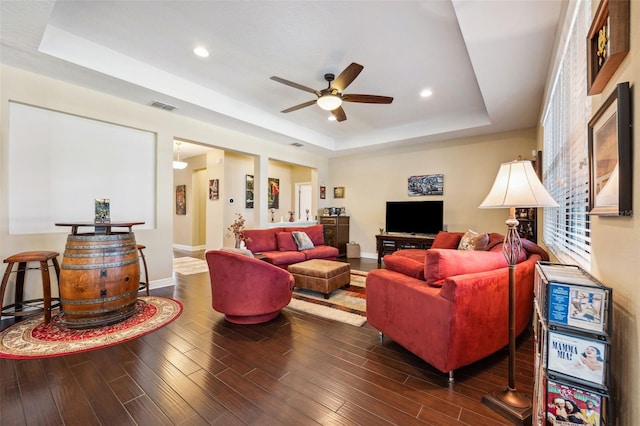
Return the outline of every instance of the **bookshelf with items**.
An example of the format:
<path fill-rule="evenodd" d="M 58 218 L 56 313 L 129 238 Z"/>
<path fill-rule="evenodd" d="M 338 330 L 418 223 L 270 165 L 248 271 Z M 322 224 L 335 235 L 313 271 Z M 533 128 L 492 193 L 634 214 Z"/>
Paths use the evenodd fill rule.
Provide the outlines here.
<path fill-rule="evenodd" d="M 532 242 L 537 243 L 537 208 L 515 208 L 515 216 L 519 223 L 518 228 L 518 233 L 521 238 L 525 238 Z"/>
<path fill-rule="evenodd" d="M 535 306 L 533 324 L 535 339 L 535 381 L 533 403 L 533 425 L 543 426 L 549 424 L 561 425 L 568 424 L 588 424 L 594 426 L 610 425 L 611 401 L 609 394 L 610 376 L 612 289 L 605 286 L 578 266 L 544 262 L 538 262 L 535 273 L 534 302 Z"/>

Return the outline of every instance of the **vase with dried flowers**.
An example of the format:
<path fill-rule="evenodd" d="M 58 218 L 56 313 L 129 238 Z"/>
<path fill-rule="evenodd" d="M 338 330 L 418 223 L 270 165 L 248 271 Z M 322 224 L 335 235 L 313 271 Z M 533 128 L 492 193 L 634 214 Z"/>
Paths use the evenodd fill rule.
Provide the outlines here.
<path fill-rule="evenodd" d="M 241 213 L 236 213 L 236 220 L 227 228 L 227 232 L 226 236 L 228 237 L 235 236 L 235 248 L 240 248 L 242 242 L 252 241 L 252 240 L 244 235 L 245 224 L 246 220 L 244 218 Z"/>

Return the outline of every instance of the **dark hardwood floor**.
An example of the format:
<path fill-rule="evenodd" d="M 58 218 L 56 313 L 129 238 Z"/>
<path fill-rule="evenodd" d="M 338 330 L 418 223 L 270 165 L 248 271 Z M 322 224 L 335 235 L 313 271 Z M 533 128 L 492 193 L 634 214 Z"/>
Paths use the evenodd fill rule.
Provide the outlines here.
<path fill-rule="evenodd" d="M 175 275 L 176 286 L 152 291 L 154 295 L 172 297 L 183 302 L 184 311 L 180 318 L 162 329 L 137 339 L 105 349 L 68 356 L 36 360 L 0 360 L 0 425 L 159 425 L 163 424 L 278 425 L 336 424 L 341 425 L 418 425 L 505 425 L 510 423 L 479 402 L 483 394 L 507 383 L 507 350 L 456 371 L 456 383 L 449 385 L 446 376 L 387 338 L 382 345 L 377 331 L 367 324 L 360 328 L 285 309 L 277 319 L 263 325 L 241 326 L 231 324 L 211 308 L 208 274 Z M 531 395 L 533 380 L 533 338 L 528 331 L 518 342 L 516 378 L 519 390 Z M 353 269 L 370 270 L 376 267 L 376 260 L 349 259 Z"/>

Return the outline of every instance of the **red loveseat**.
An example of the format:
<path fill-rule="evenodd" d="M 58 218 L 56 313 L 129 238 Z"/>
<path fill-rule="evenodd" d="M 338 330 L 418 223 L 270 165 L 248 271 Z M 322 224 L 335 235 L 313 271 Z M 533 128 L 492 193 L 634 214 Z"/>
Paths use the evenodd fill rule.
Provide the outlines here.
<path fill-rule="evenodd" d="M 490 243 L 486 251 L 472 251 L 456 250 L 463 233 L 439 233 L 430 250 L 404 250 L 384 257 L 385 268 L 369 272 L 366 281 L 366 311 L 369 324 L 387 336 L 442 372 L 447 372 L 452 383 L 454 370 L 477 361 L 507 346 L 509 333 L 508 308 L 508 289 L 509 269 L 503 254 L 500 234 L 490 234 Z M 533 282 L 536 262 L 548 258 L 547 253 L 534 243 L 523 240 L 524 249 L 516 269 L 516 333 L 520 334 L 531 322 L 533 306 Z"/>
<path fill-rule="evenodd" d="M 285 269 L 291 264 L 302 262 L 306 260 L 315 259 L 336 260 L 339 253 L 337 248 L 325 245 L 324 236 L 323 225 L 319 224 L 305 227 L 279 227 L 260 229 L 252 229 L 244 230 L 245 242 L 246 247 L 254 254 L 260 253 L 268 262 Z M 313 248 L 299 251 L 292 234 L 293 231 L 304 231 L 309 237 L 314 246 Z"/>

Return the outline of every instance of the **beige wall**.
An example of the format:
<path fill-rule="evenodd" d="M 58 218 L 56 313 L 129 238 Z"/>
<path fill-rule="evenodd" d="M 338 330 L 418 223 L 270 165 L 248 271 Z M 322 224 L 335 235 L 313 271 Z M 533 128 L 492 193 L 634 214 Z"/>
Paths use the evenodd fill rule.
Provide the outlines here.
<path fill-rule="evenodd" d="M 612 346 L 613 392 L 615 396 L 615 411 L 620 416 L 612 424 L 627 425 L 637 424 L 640 417 L 640 321 L 638 317 L 640 310 L 639 284 L 640 272 L 640 212 L 637 207 L 640 200 L 640 149 L 637 149 L 640 138 L 640 123 L 639 92 L 636 86 L 640 81 L 640 2 L 633 0 L 631 4 L 631 50 L 602 93 L 591 97 L 594 114 L 606 99 L 615 89 L 616 84 L 629 80 L 632 92 L 633 154 L 633 183 L 634 217 L 607 217 L 591 216 L 592 226 L 591 230 L 592 252 L 591 273 L 605 284 L 613 288 L 614 311 L 613 318 L 613 342 Z M 592 2 L 594 13 L 598 2 Z"/>
<path fill-rule="evenodd" d="M 293 147 L 270 142 L 183 117 L 175 113 L 164 111 L 42 76 L 3 65 L 0 69 L 0 129 L 0 254 L 3 258 L 20 251 L 49 249 L 63 253 L 66 239 L 66 232 L 46 234 L 10 235 L 8 231 L 8 215 L 7 196 L 10 186 L 7 173 L 8 134 L 8 102 L 14 101 L 67 113 L 153 132 L 157 134 L 156 171 L 156 228 L 136 230 L 136 239 L 147 246 L 146 252 L 152 284 L 172 283 L 172 254 L 175 208 L 174 196 L 176 183 L 182 181 L 182 177 L 178 177 L 175 183 L 172 166 L 174 137 L 230 151 L 249 153 L 266 167 L 269 159 L 277 159 L 290 164 L 297 164 L 315 169 L 324 175 L 328 167 L 328 159 L 310 154 Z M 221 200 L 217 203 L 207 203 L 207 245 L 211 247 L 222 247 L 225 226 L 224 207 L 227 193 L 221 185 Z M 208 155 L 203 167 L 207 167 L 209 178 L 219 177 L 224 185 L 224 174 L 230 170 L 217 160 L 222 157 L 219 150 Z M 189 221 L 187 232 L 193 234 L 193 224 Z M 184 177 L 188 185 L 192 177 Z M 260 220 L 266 222 L 266 212 Z M 188 212 L 194 208 L 192 203 L 188 208 Z M 34 198 L 38 194 L 26 194 Z"/>
<path fill-rule="evenodd" d="M 508 210 L 479 209 L 478 207 L 490 189 L 501 163 L 513 160 L 518 156 L 528 160 L 536 144 L 536 132 L 533 128 L 518 131 L 463 139 L 427 143 L 406 148 L 350 156 L 331 160 L 326 205 L 345 208 L 350 218 L 350 239 L 361 244 L 361 256 L 376 257 L 375 236 L 379 229 L 385 227 L 385 202 L 392 200 L 444 200 L 444 221 L 450 231 L 465 231 L 470 228 L 477 231 L 505 233 Z M 410 175 L 444 174 L 444 196 L 408 196 L 407 186 Z M 334 186 L 345 186 L 345 198 L 333 199 Z"/>

